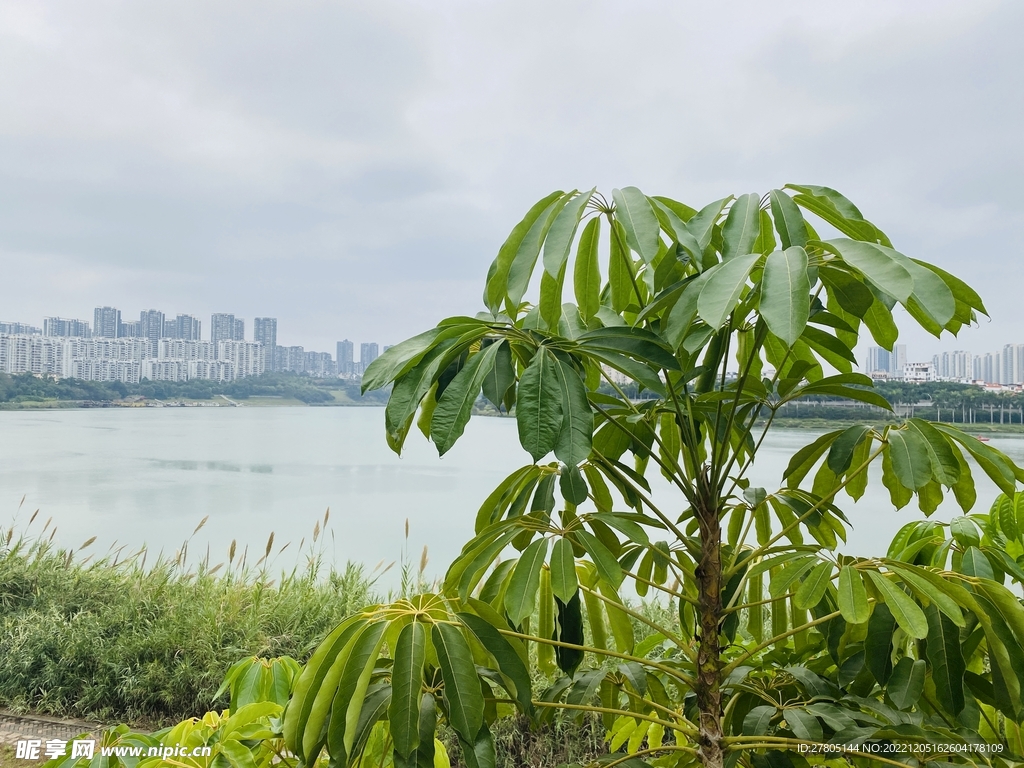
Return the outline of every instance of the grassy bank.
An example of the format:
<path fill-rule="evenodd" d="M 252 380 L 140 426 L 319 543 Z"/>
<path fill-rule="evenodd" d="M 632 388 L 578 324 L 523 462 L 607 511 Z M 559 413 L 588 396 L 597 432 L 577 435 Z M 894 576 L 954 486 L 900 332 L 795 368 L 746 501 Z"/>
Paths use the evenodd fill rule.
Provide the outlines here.
<path fill-rule="evenodd" d="M 303 564 L 288 572 L 271 571 L 266 553 L 229 552 L 221 565 L 207 560 L 189 565 L 186 545 L 176 559 L 146 564 L 146 552 L 97 558 L 56 548 L 47 539 L 48 529 L 35 537 L 6 530 L 0 541 L 0 706 L 57 715 L 136 722 L 166 722 L 200 714 L 215 705 L 213 696 L 229 666 L 247 655 L 307 657 L 318 641 L 348 613 L 374 600 L 372 578 L 359 566 L 350 564 L 340 571 L 324 566 L 318 546 L 324 543 L 319 522 L 313 543 L 301 548 L 297 560 Z M 269 542 L 266 552 L 272 559 L 289 545 Z"/>

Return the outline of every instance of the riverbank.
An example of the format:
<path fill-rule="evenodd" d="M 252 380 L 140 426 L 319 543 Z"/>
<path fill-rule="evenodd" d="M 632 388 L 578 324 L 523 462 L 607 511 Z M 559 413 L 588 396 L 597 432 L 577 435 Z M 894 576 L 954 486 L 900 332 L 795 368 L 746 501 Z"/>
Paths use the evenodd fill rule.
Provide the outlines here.
<path fill-rule="evenodd" d="M 786 418 L 778 417 L 773 422 L 774 426 L 787 429 L 802 430 L 824 432 L 867 423 L 873 423 L 871 419 L 798 418 Z M 957 422 L 949 425 L 972 435 L 986 435 L 990 434 L 1009 435 L 1024 435 L 1024 425 L 1019 424 L 979 423 L 971 423 L 965 424 Z M 880 428 L 897 422 L 891 421 L 878 420 L 873 424 Z"/>

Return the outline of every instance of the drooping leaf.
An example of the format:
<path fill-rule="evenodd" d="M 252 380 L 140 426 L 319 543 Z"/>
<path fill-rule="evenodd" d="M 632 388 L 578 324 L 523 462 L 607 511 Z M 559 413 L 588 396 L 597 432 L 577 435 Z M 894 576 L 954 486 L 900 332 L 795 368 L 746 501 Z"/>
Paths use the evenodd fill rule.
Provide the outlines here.
<path fill-rule="evenodd" d="M 553 594 L 564 603 L 568 602 L 576 592 L 578 584 L 574 557 L 571 544 L 566 538 L 560 538 L 555 541 L 550 558 L 551 584 Z"/>
<path fill-rule="evenodd" d="M 420 741 L 419 725 L 420 695 L 423 683 L 423 670 L 426 654 L 426 632 L 422 623 L 414 620 L 403 628 L 393 651 L 392 684 L 392 695 L 388 716 L 395 749 L 402 757 L 407 758 L 419 747 Z"/>
<path fill-rule="evenodd" d="M 952 621 L 940 613 L 935 606 L 929 606 L 925 611 L 928 628 L 926 654 L 931 667 L 932 677 L 939 702 L 946 711 L 954 715 L 959 714 L 965 706 L 964 687 L 965 661 L 962 654 L 959 630 Z"/>
<path fill-rule="evenodd" d="M 865 655 L 865 665 L 879 684 L 884 686 L 888 681 L 893 668 L 891 658 L 893 637 L 896 627 L 896 621 L 887 604 L 876 604 L 869 619 L 867 636 L 864 641 Z"/>
<path fill-rule="evenodd" d="M 513 365 L 510 345 L 505 341 L 496 342 L 500 348 L 496 351 L 493 365 L 484 378 L 482 387 L 484 396 L 498 409 L 502 408 L 506 394 L 515 381 L 515 371 Z"/>
<path fill-rule="evenodd" d="M 458 617 L 470 630 L 496 661 L 498 669 L 515 687 L 514 696 L 521 710 L 529 715 L 533 710 L 530 675 L 526 665 L 507 639 L 501 635 L 498 629 L 485 619 L 467 612 L 460 612 Z"/>
<path fill-rule="evenodd" d="M 471 356 L 466 364 L 449 385 L 437 403 L 431 422 L 431 438 L 437 447 L 439 455 L 446 453 L 462 435 L 472 412 L 472 407 L 480 393 L 484 380 L 493 367 L 496 355 L 502 345 L 492 344 L 479 353 Z"/>
<path fill-rule="evenodd" d="M 444 684 L 443 692 L 451 725 L 460 736 L 471 743 L 475 741 L 483 724 L 484 702 L 470 647 L 462 633 L 455 625 L 440 622 L 432 625 L 431 636 Z"/>
<path fill-rule="evenodd" d="M 537 462 L 554 449 L 562 424 L 562 393 L 558 383 L 555 358 L 542 347 L 538 351 L 521 376 L 517 392 L 516 417 L 520 440 L 523 447 Z"/>
<path fill-rule="evenodd" d="M 505 607 L 510 621 L 516 626 L 520 625 L 524 619 L 532 615 L 535 608 L 541 569 L 547 553 L 548 539 L 538 538 L 525 549 L 511 576 L 505 598 Z"/>
<path fill-rule="evenodd" d="M 576 467 L 587 458 L 591 451 L 593 430 L 593 414 L 587 396 L 586 388 L 579 374 L 560 358 L 556 358 L 554 368 L 556 384 L 560 392 L 562 421 L 554 446 L 555 456 L 569 467 Z"/>
<path fill-rule="evenodd" d="M 899 710 L 907 710 L 918 702 L 924 689 L 926 668 L 926 662 L 922 659 L 913 659 L 909 657 L 904 657 L 896 664 L 886 687 L 886 693 Z"/>
<path fill-rule="evenodd" d="M 926 444 L 919 432 L 907 430 L 889 430 L 887 437 L 889 444 L 888 450 L 896 476 L 904 487 L 911 489 L 922 489 L 932 478 L 932 467 Z"/>
<path fill-rule="evenodd" d="M 838 588 L 838 600 L 839 608 L 844 619 L 851 624 L 861 624 L 869 620 L 870 613 L 867 592 L 859 572 L 847 564 L 840 569 Z"/>

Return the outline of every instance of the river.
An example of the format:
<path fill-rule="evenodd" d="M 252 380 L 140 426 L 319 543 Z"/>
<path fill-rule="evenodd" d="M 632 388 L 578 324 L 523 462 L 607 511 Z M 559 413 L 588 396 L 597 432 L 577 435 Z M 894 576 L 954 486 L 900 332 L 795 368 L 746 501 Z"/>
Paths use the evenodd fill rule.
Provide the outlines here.
<path fill-rule="evenodd" d="M 513 469 L 530 461 L 518 444 L 514 420 L 474 417 L 461 441 L 443 458 L 415 430 L 401 458 L 385 446 L 382 408 L 222 407 L 218 408 L 152 408 L 0 412 L 0 520 L 22 531 L 35 509 L 41 510 L 30 531 L 39 532 L 45 519 L 52 518 L 59 544 L 76 547 L 95 535 L 98 554 L 112 545 L 174 553 L 204 517 L 210 518 L 189 544 L 190 560 L 202 558 L 209 547 L 211 563 L 225 561 L 231 540 L 262 556 L 269 533 L 275 533 L 274 551 L 290 541 L 292 549 L 276 556 L 275 566 L 292 566 L 300 539 L 309 541 L 315 524 L 331 509 L 324 554 L 339 563 L 352 559 L 368 565 L 400 559 L 405 546 L 410 559 L 418 562 L 424 544 L 429 552 L 428 575 L 438 576 L 471 534 L 475 512 L 483 498 Z M 922 515 L 914 506 L 895 512 L 877 475 L 859 504 L 842 495 L 839 502 L 855 525 L 843 550 L 852 554 L 880 555 L 899 526 Z M 816 437 L 812 431 L 778 429 L 765 443 L 751 474 L 756 485 L 775 486 L 792 453 Z M 991 444 L 1024 463 L 1024 439 L 992 437 Z M 975 466 L 980 510 L 986 510 L 996 490 Z M 950 496 L 934 517 L 945 521 L 960 512 Z M 407 546 L 403 538 L 406 519 L 411 527 Z M 670 499 L 664 488 L 654 488 L 658 498 Z"/>

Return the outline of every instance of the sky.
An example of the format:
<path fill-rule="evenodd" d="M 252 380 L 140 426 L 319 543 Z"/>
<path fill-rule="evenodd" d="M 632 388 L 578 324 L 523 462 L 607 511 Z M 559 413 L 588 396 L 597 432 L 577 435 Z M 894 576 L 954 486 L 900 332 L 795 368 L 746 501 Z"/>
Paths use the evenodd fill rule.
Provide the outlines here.
<path fill-rule="evenodd" d="M 279 343 L 333 352 L 337 339 L 396 343 L 449 315 L 478 312 L 485 271 L 507 233 L 534 201 L 557 189 L 634 186 L 697 206 L 728 195 L 764 191 L 790 182 L 828 185 L 843 192 L 908 255 L 933 262 L 969 281 L 984 298 L 992 319 L 939 341 L 901 321 L 910 361 L 955 348 L 981 352 L 1024 341 L 1021 231 L 1023 226 L 1024 4 L 1011 2 L 841 2 L 484 2 L 480 0 L 353 3 L 226 1 L 43 3 L 0 0 L 0 319 L 39 324 L 47 314 L 91 320 L 96 305 L 116 305 L 129 320 L 147 308 L 200 315 L 207 336 L 211 312 L 231 312 L 246 319 L 249 337 L 254 316 L 277 316 Z"/>

